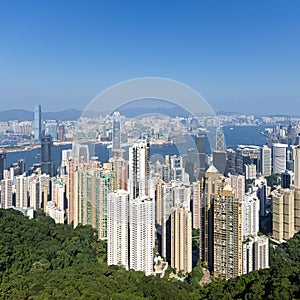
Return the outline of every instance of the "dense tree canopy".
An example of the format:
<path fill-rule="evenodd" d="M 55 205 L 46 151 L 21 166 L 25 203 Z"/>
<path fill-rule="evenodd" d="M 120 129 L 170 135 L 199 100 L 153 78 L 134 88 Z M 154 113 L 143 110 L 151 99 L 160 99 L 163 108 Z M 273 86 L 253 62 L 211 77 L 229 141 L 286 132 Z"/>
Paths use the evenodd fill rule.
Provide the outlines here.
<path fill-rule="evenodd" d="M 300 235 L 296 235 L 293 239 L 275 249 L 271 248 L 271 269 L 256 271 L 244 276 L 227 281 L 217 280 L 203 287 L 196 285 L 201 276 L 200 263 L 191 274 L 189 282 L 171 281 L 150 276 L 146 277 L 142 272 L 127 271 L 120 267 L 114 266 L 108 267 L 105 262 L 106 258 L 106 246 L 104 242 L 98 241 L 96 232 L 90 226 L 78 226 L 75 230 L 70 226 L 54 224 L 52 219 L 39 214 L 36 220 L 30 220 L 17 211 L 11 210 L 0 210 L 0 299 L 7 299 L 222 299 L 243 298 L 247 299 L 274 298 L 288 299 L 293 298 L 300 298 Z"/>

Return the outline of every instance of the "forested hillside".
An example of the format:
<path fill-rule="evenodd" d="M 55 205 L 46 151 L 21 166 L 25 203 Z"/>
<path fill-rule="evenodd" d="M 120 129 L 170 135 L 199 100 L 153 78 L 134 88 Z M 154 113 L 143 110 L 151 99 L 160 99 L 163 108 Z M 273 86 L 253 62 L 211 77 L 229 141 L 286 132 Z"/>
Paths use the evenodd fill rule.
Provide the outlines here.
<path fill-rule="evenodd" d="M 230 299 L 235 298 L 256 299 L 279 298 L 283 299 L 300 298 L 300 238 L 299 234 L 287 243 L 271 251 L 271 268 L 267 270 L 257 271 L 242 277 L 226 281 L 218 280 L 204 287 L 199 287 L 195 280 L 185 283 L 157 278 L 153 276 L 146 277 L 140 272 L 128 271 L 118 267 L 107 267 L 105 243 L 97 241 L 97 234 L 90 226 L 79 226 L 75 229 L 69 226 L 57 225 L 48 217 L 39 214 L 36 220 L 29 220 L 20 213 L 12 210 L 0 210 L 0 299 L 146 299 Z"/>

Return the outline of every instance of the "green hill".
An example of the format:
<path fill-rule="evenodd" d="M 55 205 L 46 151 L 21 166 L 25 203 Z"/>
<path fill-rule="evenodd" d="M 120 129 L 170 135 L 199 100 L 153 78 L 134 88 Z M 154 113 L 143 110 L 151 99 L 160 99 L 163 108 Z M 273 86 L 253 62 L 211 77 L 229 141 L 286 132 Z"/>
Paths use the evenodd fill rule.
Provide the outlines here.
<path fill-rule="evenodd" d="M 117 266 L 108 267 L 105 262 L 106 258 L 106 244 L 97 240 L 97 233 L 90 226 L 79 226 L 75 229 L 69 226 L 54 224 L 53 220 L 40 214 L 36 220 L 29 220 L 20 213 L 12 210 L 0 210 L 0 299 L 7 299 L 234 299 L 283 299 L 300 298 L 300 234 L 297 235 L 287 243 L 271 251 L 271 268 L 267 270 L 256 271 L 244 276 L 227 281 L 218 280 L 204 287 L 198 286 L 193 279 L 188 283 L 157 278 L 153 276 L 146 277 L 142 272 L 127 271 Z"/>

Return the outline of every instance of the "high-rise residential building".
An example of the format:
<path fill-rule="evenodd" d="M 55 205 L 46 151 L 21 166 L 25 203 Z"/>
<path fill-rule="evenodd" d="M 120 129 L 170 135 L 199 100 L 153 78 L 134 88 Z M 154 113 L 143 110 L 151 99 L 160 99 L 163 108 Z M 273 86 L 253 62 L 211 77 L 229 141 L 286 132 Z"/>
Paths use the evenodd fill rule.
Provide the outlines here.
<path fill-rule="evenodd" d="M 1 152 L 0 155 L 0 180 L 2 180 L 4 178 L 3 173 L 6 168 L 6 154 L 5 152 Z"/>
<path fill-rule="evenodd" d="M 145 272 L 146 276 L 153 274 L 153 259 L 154 255 L 153 251 L 155 244 L 155 224 L 154 201 L 150 197 L 146 196 L 138 196 L 137 198 L 129 200 L 129 234 L 130 238 L 129 245 L 129 268 L 137 271 L 141 271 Z"/>
<path fill-rule="evenodd" d="M 254 270 L 269 268 L 269 241 L 268 237 L 264 235 L 260 236 L 256 235 L 249 235 L 243 242 L 243 274 L 246 274 Z"/>
<path fill-rule="evenodd" d="M 58 137 L 58 126 L 56 121 L 47 121 L 45 125 L 45 135 L 49 135 L 51 136 L 53 141 L 57 141 Z"/>
<path fill-rule="evenodd" d="M 149 177 L 150 173 L 149 164 L 149 155 L 150 147 L 148 141 L 142 141 L 136 144 L 129 148 L 129 185 L 130 199 L 134 199 L 142 196 L 149 195 Z"/>
<path fill-rule="evenodd" d="M 12 206 L 13 204 L 13 180 L 9 178 L 3 178 L 5 179 L 1 180 L 1 208 L 6 209 Z"/>
<path fill-rule="evenodd" d="M 40 141 L 42 138 L 42 134 L 41 117 L 41 105 L 35 105 L 34 108 L 34 138 L 36 141 Z"/>
<path fill-rule="evenodd" d="M 183 160 L 182 156 L 177 157 L 176 155 L 170 157 L 171 173 L 171 180 L 177 180 L 184 181 L 185 171 L 184 167 L 183 166 Z"/>
<path fill-rule="evenodd" d="M 161 253 L 162 257 L 166 257 L 170 262 L 171 258 L 171 214 L 174 208 L 183 207 L 190 211 L 191 188 L 189 184 L 181 182 L 182 181 L 173 180 L 168 183 L 162 183 L 162 197 L 161 210 L 162 208 L 161 215 L 162 219 L 161 232 Z"/>
<path fill-rule="evenodd" d="M 193 198 L 192 214 L 193 224 L 193 228 L 198 229 L 202 228 L 201 227 L 201 211 L 203 208 L 203 203 L 202 199 L 203 193 L 203 178 L 202 180 L 198 180 L 198 181 L 193 183 L 192 187 L 193 193 L 192 200 Z"/>
<path fill-rule="evenodd" d="M 201 219 L 200 228 L 200 244 L 199 249 L 200 259 L 206 264 L 207 264 L 210 270 L 213 270 L 214 258 L 214 254 L 213 250 L 214 244 L 214 204 L 216 199 L 218 199 L 219 195 L 223 182 L 222 177 L 219 173 L 217 169 L 212 165 L 206 170 L 205 174 L 203 190 L 203 205 L 200 214 L 201 212 L 200 221 Z"/>
<path fill-rule="evenodd" d="M 242 274 L 242 209 L 241 202 L 237 199 L 236 199 L 232 189 L 229 185 L 225 185 L 220 194 L 214 201 L 213 247 L 209 250 L 213 252 L 213 266 L 212 270 L 215 277 L 221 277 L 225 279 L 228 279 Z"/>
<path fill-rule="evenodd" d="M 15 191 L 16 195 L 16 205 L 14 206 L 21 208 L 27 208 L 28 206 L 29 191 L 28 182 L 28 178 L 25 173 L 16 177 Z"/>
<path fill-rule="evenodd" d="M 185 273 L 190 273 L 192 270 L 192 219 L 191 212 L 184 207 L 174 209 L 171 215 L 171 267 L 176 269 L 177 272 L 182 271 Z"/>
<path fill-rule="evenodd" d="M 231 186 L 236 198 L 240 200 L 241 202 L 244 198 L 245 192 L 245 176 L 241 175 L 231 175 L 227 178 L 225 178 L 225 183 Z"/>
<path fill-rule="evenodd" d="M 272 195 L 273 213 L 272 223 L 273 233 L 273 238 L 278 241 L 288 240 L 293 237 L 294 233 L 294 191 L 290 189 L 282 189 L 274 191 Z"/>
<path fill-rule="evenodd" d="M 119 157 L 111 157 L 109 160 L 110 165 L 111 163 L 112 168 L 113 178 L 112 187 L 112 191 L 116 190 L 121 189 L 123 177 L 122 179 L 122 172 L 124 172 L 125 166 L 125 161 L 123 158 Z"/>
<path fill-rule="evenodd" d="M 255 191 L 251 191 L 246 193 L 242 202 L 242 217 L 243 215 L 242 222 L 243 236 L 244 238 L 249 235 L 256 235 L 259 230 L 259 216 L 260 202 L 257 196 L 257 192 Z"/>
<path fill-rule="evenodd" d="M 42 160 L 41 161 L 41 172 L 49 175 L 52 177 L 54 175 L 53 158 L 52 154 L 53 148 L 53 144 L 52 137 L 49 135 L 42 137 L 41 146 L 41 152 L 42 150 L 41 156 Z"/>
<path fill-rule="evenodd" d="M 261 163 L 260 170 L 262 175 L 265 176 L 270 176 L 272 172 L 271 155 L 271 148 L 270 148 L 266 145 L 264 145 L 260 150 L 260 165 Z"/>
<path fill-rule="evenodd" d="M 108 226 L 107 241 L 108 239 L 107 261 L 108 265 L 121 265 L 128 269 L 129 267 L 129 201 L 129 192 L 120 189 L 108 194 L 108 202 L 107 206 L 108 220 L 107 222 Z"/>
<path fill-rule="evenodd" d="M 111 191 L 111 184 L 113 176 L 111 169 L 105 168 L 99 168 L 99 161 L 90 161 L 90 162 L 77 166 L 77 170 L 75 172 L 75 176 L 78 180 L 76 186 L 79 190 L 75 190 L 76 196 L 78 202 L 73 204 L 73 212 L 74 226 L 78 226 L 78 223 L 85 224 L 90 224 L 93 228 L 97 229 L 98 233 L 100 239 L 107 239 L 107 199 L 108 195 Z"/>
<path fill-rule="evenodd" d="M 288 145 L 286 144 L 274 143 L 272 146 L 273 155 L 272 156 L 272 165 L 273 173 L 276 174 L 280 174 L 280 173 L 285 171 L 286 169 L 286 161 L 287 161 L 286 157 L 286 153 Z"/>
<path fill-rule="evenodd" d="M 294 154 L 294 185 L 296 188 L 300 188 L 300 145 L 296 146 L 298 147 L 295 147 L 293 152 Z"/>
<path fill-rule="evenodd" d="M 121 149 L 121 117 L 119 112 L 117 111 L 116 110 L 113 114 L 112 119 L 113 119 L 112 130 L 112 152 L 113 156 L 116 156 L 113 154 L 117 154 L 119 152 L 117 151 Z"/>

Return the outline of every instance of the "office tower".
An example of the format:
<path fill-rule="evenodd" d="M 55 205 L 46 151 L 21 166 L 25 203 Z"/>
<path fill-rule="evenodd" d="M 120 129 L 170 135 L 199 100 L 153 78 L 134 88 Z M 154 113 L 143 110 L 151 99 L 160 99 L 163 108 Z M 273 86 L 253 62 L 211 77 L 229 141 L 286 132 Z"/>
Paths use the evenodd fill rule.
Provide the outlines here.
<path fill-rule="evenodd" d="M 176 155 L 170 157 L 171 177 L 171 180 L 177 180 L 184 181 L 185 177 L 185 170 L 183 166 L 183 160 L 182 156 L 177 157 Z"/>
<path fill-rule="evenodd" d="M 285 144 L 276 143 L 272 145 L 273 153 L 272 160 L 272 164 L 273 172 L 275 174 L 280 174 L 280 173 L 285 171 L 286 169 L 286 153 L 287 145 Z"/>
<path fill-rule="evenodd" d="M 107 226 L 108 224 L 107 240 L 108 238 L 107 263 L 109 265 L 121 265 L 128 269 L 129 265 L 129 260 L 128 262 L 129 254 L 129 238 L 128 234 L 129 208 L 129 195 L 127 191 L 123 190 L 117 190 L 114 192 L 108 194 L 108 205 L 107 203 L 108 210 L 108 219 Z"/>
<path fill-rule="evenodd" d="M 289 239 L 294 236 L 294 194 L 293 190 L 289 189 L 282 189 L 274 191 L 272 195 L 273 211 L 273 238 L 281 242 Z"/>
<path fill-rule="evenodd" d="M 219 197 L 214 200 L 213 248 L 208 249 L 213 252 L 213 267 L 212 269 L 215 277 L 221 277 L 225 279 L 228 279 L 242 274 L 242 207 L 240 201 L 235 198 L 232 188 L 229 185 L 225 185 L 221 192 Z"/>
<path fill-rule="evenodd" d="M 142 196 L 149 195 L 149 177 L 150 173 L 149 166 L 149 152 L 150 150 L 149 143 L 145 141 L 140 142 L 135 144 L 129 148 L 129 185 L 130 199 L 134 199 Z"/>
<path fill-rule="evenodd" d="M 113 117 L 112 132 L 112 152 L 113 156 L 115 156 L 121 148 L 121 117 L 119 112 L 115 111 L 113 114 L 112 119 Z"/>
<path fill-rule="evenodd" d="M 57 141 L 58 133 L 58 126 L 56 121 L 48 121 L 45 125 L 45 135 L 49 135 L 51 136 L 53 141 Z"/>
<path fill-rule="evenodd" d="M 140 196 L 134 199 L 130 199 L 129 204 L 129 232 L 130 238 L 129 247 L 129 251 L 130 269 L 137 271 L 141 271 L 145 272 L 146 276 L 153 274 L 153 251 L 155 244 L 154 240 L 155 238 L 154 202 L 150 197 L 146 196 Z"/>
<path fill-rule="evenodd" d="M 196 143 L 198 158 L 199 162 L 198 179 L 202 178 L 204 176 L 206 167 L 206 136 L 204 135 L 200 135 L 196 137 Z"/>
<path fill-rule="evenodd" d="M 4 178 L 3 173 L 6 168 L 6 154 L 5 152 L 1 152 L 0 155 L 0 180 L 2 180 Z"/>
<path fill-rule="evenodd" d="M 44 137 L 43 136 L 41 143 L 41 149 L 42 153 L 41 154 L 42 158 L 41 163 L 41 172 L 49 175 L 52 177 L 54 175 L 53 164 L 52 152 L 53 144 L 52 137 L 48 135 Z"/>
<path fill-rule="evenodd" d="M 16 199 L 16 205 L 14 206 L 21 208 L 27 208 L 28 206 L 28 188 L 29 190 L 28 183 L 28 178 L 25 174 L 21 174 L 23 175 L 16 176 L 16 183 L 15 187 Z"/>
<path fill-rule="evenodd" d="M 175 208 L 171 215 L 171 267 L 176 269 L 177 272 L 182 271 L 185 273 L 190 273 L 192 270 L 192 219 L 191 212 L 183 207 Z"/>
<path fill-rule="evenodd" d="M 218 127 L 216 131 L 216 146 L 215 150 L 218 151 L 224 152 L 225 150 L 225 140 L 224 135 L 222 131 L 221 127 Z"/>
<path fill-rule="evenodd" d="M 213 164 L 220 174 L 224 175 L 225 174 L 226 164 L 226 152 L 224 151 L 219 151 L 215 150 L 214 152 L 213 150 Z"/>
<path fill-rule="evenodd" d="M 255 164 L 258 171 L 260 171 L 260 163 L 259 165 L 260 158 L 260 148 L 259 146 L 249 145 L 238 145 L 237 149 L 236 150 L 236 172 L 239 174 L 245 174 L 245 165 L 248 164 Z"/>
<path fill-rule="evenodd" d="M 246 164 L 245 167 L 245 176 L 246 180 L 251 180 L 256 178 L 256 165 L 254 164 Z"/>
<path fill-rule="evenodd" d="M 6 179 L 1 180 L 1 208 L 5 209 L 10 208 L 13 204 L 13 180 L 9 178 L 4 178 Z"/>
<path fill-rule="evenodd" d="M 231 174 L 231 175 L 235 175 L 236 173 L 236 152 L 232 149 L 227 149 L 226 152 L 226 169 L 225 171 L 226 175 Z"/>
<path fill-rule="evenodd" d="M 291 171 L 285 170 L 285 171 L 281 173 L 281 187 L 284 188 L 290 188 L 290 186 L 292 183 L 293 173 Z"/>
<path fill-rule="evenodd" d="M 236 198 L 240 200 L 241 202 L 244 198 L 245 190 L 245 176 L 241 175 L 231 175 L 230 177 L 226 178 L 225 179 L 225 183 L 231 186 Z"/>
<path fill-rule="evenodd" d="M 42 135 L 41 118 L 41 105 L 35 105 L 34 108 L 34 138 L 36 141 L 40 141 L 42 139 Z"/>
<path fill-rule="evenodd" d="M 271 156 L 271 149 L 266 145 L 264 145 L 260 150 L 260 165 L 261 163 L 260 170 L 262 175 L 265 176 L 270 176 L 272 171 Z"/>

